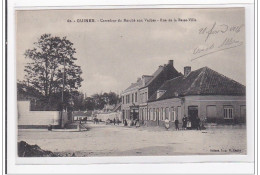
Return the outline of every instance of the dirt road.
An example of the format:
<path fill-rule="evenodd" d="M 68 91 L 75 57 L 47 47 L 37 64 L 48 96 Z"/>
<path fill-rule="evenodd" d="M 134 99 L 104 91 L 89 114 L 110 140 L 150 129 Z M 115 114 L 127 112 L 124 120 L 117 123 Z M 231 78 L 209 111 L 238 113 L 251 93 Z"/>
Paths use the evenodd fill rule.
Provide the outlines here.
<path fill-rule="evenodd" d="M 246 154 L 246 130 L 245 126 L 226 126 L 208 127 L 207 130 L 200 131 L 194 130 L 187 130 L 175 131 L 171 128 L 168 132 L 164 128 L 156 127 L 148 127 L 132 128 L 120 126 L 108 125 L 101 124 L 95 125 L 91 123 L 87 124 L 90 129 L 89 131 L 81 132 L 58 132 L 43 130 L 19 130 L 18 135 L 18 141 L 25 141 L 30 144 L 37 144 L 43 149 L 58 153 L 64 156 L 70 156 L 74 153 L 75 156 L 125 156 L 148 155 L 180 155 L 203 154 Z"/>

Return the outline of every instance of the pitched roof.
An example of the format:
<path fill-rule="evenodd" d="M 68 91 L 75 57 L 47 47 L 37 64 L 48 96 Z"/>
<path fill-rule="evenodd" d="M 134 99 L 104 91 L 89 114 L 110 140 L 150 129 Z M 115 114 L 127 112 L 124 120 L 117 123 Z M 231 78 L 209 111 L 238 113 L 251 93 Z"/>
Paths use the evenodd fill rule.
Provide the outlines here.
<path fill-rule="evenodd" d="M 124 90 L 124 92 L 134 88 L 137 87 L 137 88 L 141 88 L 143 84 L 142 79 L 138 80 L 136 83 L 132 83 L 128 88 Z M 145 75 L 146 76 L 145 83 L 144 81 L 145 85 L 149 82 L 149 79 L 150 81 L 153 77 L 154 76 L 149 76 Z"/>
<path fill-rule="evenodd" d="M 124 91 L 126 91 L 135 87 L 140 87 L 142 85 L 142 81 L 141 80 L 137 81 L 139 82 L 133 83 Z"/>
<path fill-rule="evenodd" d="M 154 72 L 149 80 L 145 83 L 145 87 L 149 86 L 151 83 L 151 81 L 152 83 L 155 78 L 156 80 L 156 78 L 164 69 L 164 67 L 163 66 L 159 66 L 159 68 Z"/>
<path fill-rule="evenodd" d="M 113 109 L 112 111 L 115 112 L 118 110 L 121 110 L 121 104 L 123 103 L 118 103 Z"/>
<path fill-rule="evenodd" d="M 151 89 L 158 89 L 163 82 L 172 78 L 175 77 L 182 75 L 181 73 L 177 71 L 174 67 L 168 64 L 169 65 L 159 66 L 159 67 L 154 73 L 152 78 L 148 81 L 144 87 L 140 88 L 140 89 L 148 87 L 154 87 Z"/>
<path fill-rule="evenodd" d="M 181 96 L 196 95 L 245 95 L 246 91 L 246 90 L 245 86 L 219 73 L 207 67 L 204 67 L 197 70 L 190 72 L 186 78 L 182 75 L 173 79 L 167 81 L 157 90 L 166 90 L 166 91 L 160 98 L 156 99 L 157 93 L 156 91 L 151 97 L 150 97 L 148 101 L 153 101 L 167 99 Z"/>

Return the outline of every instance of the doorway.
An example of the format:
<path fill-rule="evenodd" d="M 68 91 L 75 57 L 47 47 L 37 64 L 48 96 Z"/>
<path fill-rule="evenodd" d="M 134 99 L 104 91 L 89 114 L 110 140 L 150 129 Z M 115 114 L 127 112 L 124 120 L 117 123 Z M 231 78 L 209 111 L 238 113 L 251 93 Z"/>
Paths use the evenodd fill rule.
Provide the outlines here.
<path fill-rule="evenodd" d="M 189 119 L 191 122 L 191 128 L 196 128 L 196 119 L 198 116 L 198 106 L 189 106 L 188 109 L 188 115 Z"/>

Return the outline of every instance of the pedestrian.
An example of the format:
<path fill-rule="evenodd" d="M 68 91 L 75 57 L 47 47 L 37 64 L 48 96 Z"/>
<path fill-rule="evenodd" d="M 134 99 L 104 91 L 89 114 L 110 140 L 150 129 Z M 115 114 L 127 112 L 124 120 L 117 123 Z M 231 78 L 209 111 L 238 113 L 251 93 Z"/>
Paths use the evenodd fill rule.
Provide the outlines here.
<path fill-rule="evenodd" d="M 185 115 L 182 120 L 183 124 L 182 125 L 182 129 L 186 130 L 187 128 L 187 117 Z"/>
<path fill-rule="evenodd" d="M 187 120 L 187 127 L 185 128 L 190 129 L 191 129 L 191 123 L 190 116 Z"/>
<path fill-rule="evenodd" d="M 178 127 L 179 123 L 178 119 L 176 119 L 175 122 L 175 126 L 176 130 L 179 130 L 179 125 Z"/>
<path fill-rule="evenodd" d="M 169 127 L 170 127 L 168 118 L 166 118 L 165 121 L 165 127 L 168 131 Z"/>
<path fill-rule="evenodd" d="M 134 124 L 134 120 L 132 118 L 130 121 L 130 126 L 133 126 Z"/>
<path fill-rule="evenodd" d="M 206 123 L 207 119 L 205 117 L 201 122 L 201 129 L 203 130 L 207 129 L 206 128 L 204 124 Z"/>
<path fill-rule="evenodd" d="M 128 124 L 126 119 L 124 119 L 124 126 L 128 126 L 126 125 Z"/>
<path fill-rule="evenodd" d="M 117 116 L 116 121 L 117 125 L 119 125 L 119 118 Z"/>
<path fill-rule="evenodd" d="M 115 124 L 116 121 L 114 117 L 113 122 L 115 126 Z"/>
<path fill-rule="evenodd" d="M 201 130 L 201 121 L 199 117 L 197 117 L 196 120 L 196 124 L 197 130 Z"/>
<path fill-rule="evenodd" d="M 136 127 L 140 127 L 139 119 L 136 119 Z"/>
<path fill-rule="evenodd" d="M 50 123 L 48 126 L 48 130 L 51 131 L 52 131 L 52 125 Z"/>

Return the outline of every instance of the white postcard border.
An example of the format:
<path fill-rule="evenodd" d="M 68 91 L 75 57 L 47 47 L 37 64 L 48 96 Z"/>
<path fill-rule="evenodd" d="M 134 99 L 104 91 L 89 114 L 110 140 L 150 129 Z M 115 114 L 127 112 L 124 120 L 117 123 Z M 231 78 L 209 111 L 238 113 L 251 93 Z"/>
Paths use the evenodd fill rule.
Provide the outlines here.
<path fill-rule="evenodd" d="M 8 165 L 8 169 L 9 173 L 57 173 L 86 173 L 86 167 L 80 165 L 91 164 L 100 164 L 98 165 L 87 165 L 88 172 L 97 172 L 101 173 L 107 171 L 108 166 L 115 166 L 111 169 L 115 172 L 121 172 L 126 169 L 128 173 L 133 173 L 137 170 L 143 169 L 147 173 L 159 172 L 163 171 L 180 173 L 179 169 L 169 169 L 169 167 L 178 166 L 186 173 L 191 173 L 190 168 L 185 167 L 199 165 L 195 170 L 202 173 L 208 172 L 212 173 L 212 169 L 204 168 L 199 167 L 206 165 L 210 168 L 213 164 L 211 163 L 217 164 L 213 167 L 220 166 L 225 166 L 215 162 L 230 162 L 229 167 L 234 166 L 232 173 L 233 173 L 242 167 L 247 167 L 240 172 L 251 172 L 254 155 L 254 117 L 247 117 L 247 147 L 248 155 L 245 156 L 241 155 L 223 155 L 191 156 L 149 156 L 139 157 L 135 156 L 127 157 L 100 157 L 64 158 L 20 158 L 16 157 L 17 153 L 17 140 L 16 117 L 16 91 L 15 87 L 16 83 L 15 60 L 15 9 L 26 9 L 29 7 L 21 7 L 21 2 L 10 5 L 8 9 L 8 73 L 7 71 L 8 79 L 8 105 L 7 103 L 8 111 L 8 139 L 7 137 L 8 145 Z M 252 4 L 219 5 L 215 6 L 207 4 L 206 6 L 202 5 L 194 6 L 186 5 L 176 6 L 172 5 L 152 6 L 124 6 L 119 8 L 178 8 L 207 7 L 211 7 L 215 8 L 220 7 L 246 7 L 246 52 L 247 62 L 246 66 L 247 74 L 247 116 L 254 116 L 254 82 L 254 31 L 253 24 L 254 8 Z M 98 6 L 87 6 L 88 9 L 94 9 L 99 8 Z M 217 171 L 213 173 L 222 173 L 221 168 L 217 169 L 213 168 Z M 118 8 L 117 6 L 105 6 L 105 8 Z M 202 164 L 191 164 L 191 162 L 205 162 Z M 86 8 L 86 6 L 82 7 L 75 7 L 72 9 L 79 9 Z M 179 163 L 190 162 L 183 164 L 166 164 L 169 163 Z M 150 166 L 154 167 L 152 171 L 147 169 Z M 130 170 L 135 166 L 139 167 L 135 170 Z M 52 7 L 58 9 L 65 7 Z M 39 6 L 31 8 L 43 8 Z M 230 163 L 232 162 L 241 162 L 239 163 Z M 70 166 L 63 166 L 66 165 L 70 164 Z M 20 7 L 16 8 L 18 4 Z"/>

